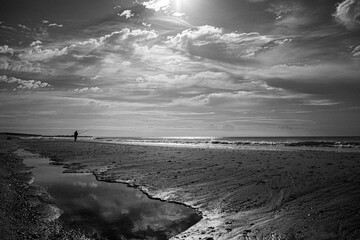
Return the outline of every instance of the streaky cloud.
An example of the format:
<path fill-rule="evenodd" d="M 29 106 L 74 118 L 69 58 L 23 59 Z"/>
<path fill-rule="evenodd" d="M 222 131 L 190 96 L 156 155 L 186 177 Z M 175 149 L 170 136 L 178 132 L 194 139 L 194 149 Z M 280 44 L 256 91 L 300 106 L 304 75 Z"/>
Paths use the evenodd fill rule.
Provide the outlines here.
<path fill-rule="evenodd" d="M 256 53 L 263 49 L 263 47 L 274 39 L 271 37 L 261 35 L 255 32 L 245 33 L 239 33 L 235 32 L 225 33 L 224 29 L 206 25 L 201 27 L 187 29 L 176 35 L 168 37 L 166 42 L 168 46 L 178 50 L 187 52 L 194 55 L 215 60 L 235 63 L 241 61 L 245 62 L 246 61 L 251 62 Z"/>

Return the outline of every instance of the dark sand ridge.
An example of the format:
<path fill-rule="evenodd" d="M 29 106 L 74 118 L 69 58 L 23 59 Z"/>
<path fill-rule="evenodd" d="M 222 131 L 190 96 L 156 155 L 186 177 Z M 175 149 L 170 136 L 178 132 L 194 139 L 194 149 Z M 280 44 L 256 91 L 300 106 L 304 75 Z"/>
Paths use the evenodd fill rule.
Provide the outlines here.
<path fill-rule="evenodd" d="M 173 238 L 176 239 L 310 239 L 360 239 L 360 160 L 360 153 L 355 152 L 307 151 L 276 151 L 192 148 L 181 147 L 140 146 L 79 142 L 75 143 L 62 140 L 22 140 L 21 147 L 33 152 L 37 152 L 67 166 L 70 171 L 93 172 L 100 180 L 124 182 L 141 189 L 154 197 L 184 203 L 200 210 L 204 216 L 203 220 L 185 232 Z"/>

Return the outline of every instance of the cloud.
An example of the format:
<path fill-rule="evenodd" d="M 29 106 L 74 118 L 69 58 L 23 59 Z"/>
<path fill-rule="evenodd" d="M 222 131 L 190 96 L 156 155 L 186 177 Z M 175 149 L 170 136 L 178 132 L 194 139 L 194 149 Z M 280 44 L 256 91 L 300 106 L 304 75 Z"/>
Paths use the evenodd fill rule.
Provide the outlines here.
<path fill-rule="evenodd" d="M 252 91 L 246 91 L 242 90 L 238 91 L 214 92 L 206 94 L 202 94 L 192 97 L 180 97 L 174 100 L 168 105 L 172 106 L 176 105 L 191 106 L 210 106 L 215 107 L 224 106 L 224 108 L 250 107 L 259 106 L 261 105 L 266 106 L 270 104 L 270 101 L 281 101 L 284 99 L 300 99 L 304 97 L 304 95 L 299 95 L 278 91 L 274 88 L 272 88 L 276 91 L 267 91 L 269 92 L 250 90 Z"/>
<path fill-rule="evenodd" d="M 170 0 L 151 0 L 147 2 L 144 2 L 143 4 L 146 8 L 151 9 L 157 11 L 163 10 L 167 9 L 170 5 Z"/>
<path fill-rule="evenodd" d="M 292 39 L 286 38 L 278 40 L 276 40 L 274 42 L 275 44 L 280 45 L 281 45 L 292 42 Z"/>
<path fill-rule="evenodd" d="M 153 31 L 143 30 L 139 29 L 131 30 L 127 28 L 123 29 L 124 30 L 114 32 L 110 34 L 100 38 L 99 43 L 102 44 L 114 44 L 112 45 L 121 44 L 128 45 L 128 43 L 135 43 L 142 42 L 156 38 L 157 38 L 158 35 Z"/>
<path fill-rule="evenodd" d="M 336 11 L 334 14 L 334 16 L 338 22 L 342 24 L 348 28 L 348 29 L 352 29 L 352 30 L 360 28 L 360 0 L 345 0 L 337 6 Z"/>
<path fill-rule="evenodd" d="M 125 10 L 120 14 L 119 15 L 120 17 L 125 16 L 126 18 L 127 19 L 128 19 L 134 16 L 134 14 L 130 11 L 132 10 Z"/>
<path fill-rule="evenodd" d="M 175 89 L 194 88 L 198 87 L 216 89 L 223 89 L 232 90 L 237 89 L 238 85 L 234 83 L 230 76 L 224 72 L 215 72 L 207 71 L 205 72 L 201 72 L 194 74 L 171 75 L 159 74 L 157 75 L 140 77 L 136 78 L 136 82 L 134 87 L 146 89 Z"/>
<path fill-rule="evenodd" d="M 14 60 L 6 58 L 0 58 L 0 69 L 5 70 L 19 72 L 34 72 L 39 73 L 41 72 L 45 74 L 46 73 L 51 73 L 51 70 L 45 67 L 40 65 L 39 63 L 35 63 L 27 60 Z"/>
<path fill-rule="evenodd" d="M 318 106 L 328 106 L 337 105 L 341 103 L 339 102 L 337 102 L 327 99 L 314 100 L 308 99 L 309 100 L 304 100 L 304 101 L 303 105 Z"/>
<path fill-rule="evenodd" d="M 62 56 L 67 55 L 72 55 L 76 59 L 78 59 L 87 56 L 93 56 L 97 58 L 95 54 L 101 55 L 103 51 L 119 51 L 124 53 L 128 53 L 134 50 L 138 45 L 138 44 L 143 43 L 149 40 L 154 39 L 158 36 L 154 31 L 143 30 L 139 29 L 133 30 L 126 28 L 120 31 L 116 31 L 104 36 L 97 39 L 92 38 L 84 41 L 80 41 L 69 45 L 62 48 L 45 48 L 39 45 L 40 41 L 35 42 L 31 43 L 32 48 L 23 53 L 19 54 L 19 58 L 32 61 L 44 61 L 49 60 L 53 58 Z"/>
<path fill-rule="evenodd" d="M 8 45 L 3 45 L 5 46 L 0 46 L 0 53 L 4 54 L 9 53 L 12 55 L 14 53 L 14 49 L 9 47 Z"/>
<path fill-rule="evenodd" d="M 284 64 L 261 69 L 254 70 L 252 73 L 255 78 L 259 79 L 259 76 L 263 75 L 272 78 L 277 78 L 275 77 L 297 80 L 301 80 L 315 82 L 329 83 L 330 81 L 335 82 L 342 78 L 344 79 L 352 78 L 357 79 L 354 77 L 359 74 L 360 70 L 355 67 L 349 66 L 345 64 L 325 63 L 318 63 L 320 64 L 296 65 L 288 65 Z M 316 81 L 313 80 L 316 79 Z"/>
<path fill-rule="evenodd" d="M 258 52 L 263 49 L 264 45 L 272 41 L 271 37 L 263 36 L 256 32 L 246 33 L 239 33 L 235 32 L 225 33 L 223 29 L 207 25 L 192 29 L 188 29 L 174 36 L 169 36 L 166 42 L 168 46 L 176 49 L 189 52 L 190 54 L 212 59 L 235 62 L 251 58 Z"/>
<path fill-rule="evenodd" d="M 181 17 L 187 14 L 179 12 L 174 12 L 172 15 L 176 17 Z"/>
<path fill-rule="evenodd" d="M 275 11 L 277 23 L 277 25 L 292 26 L 302 25 L 303 24 L 308 22 L 309 20 L 305 15 L 304 17 L 304 13 L 306 9 L 298 3 L 293 1 L 288 1 L 290 2 L 282 2 L 278 5 L 274 5 L 275 7 Z"/>
<path fill-rule="evenodd" d="M 232 131 L 236 130 L 234 125 L 229 123 L 212 123 L 214 124 L 210 124 L 209 127 L 210 129 L 219 130 Z"/>
<path fill-rule="evenodd" d="M 338 102 L 336 99 L 346 99 L 350 101 L 358 101 L 359 99 L 357 89 L 359 89 L 360 85 L 358 78 L 360 74 L 360 70 L 355 66 L 343 64 L 327 63 L 321 63 L 319 64 L 315 64 L 300 66 L 295 66 L 281 65 L 268 68 L 258 69 L 249 73 L 247 77 L 251 79 L 263 79 L 270 87 L 280 88 L 295 93 L 309 94 L 323 98 L 327 98 L 334 99 Z"/>
<path fill-rule="evenodd" d="M 177 34 L 176 36 L 172 36 L 168 37 L 168 43 L 170 43 L 176 47 L 189 45 L 187 44 L 192 43 L 195 45 L 205 45 L 208 43 L 220 38 L 223 32 L 223 29 L 214 27 L 212 26 L 207 25 L 194 29 L 189 29 L 185 30 L 181 33 Z"/>
<path fill-rule="evenodd" d="M 1 25 L 0 27 L 4 29 L 16 31 L 17 30 L 13 28 L 13 27 Z"/>
<path fill-rule="evenodd" d="M 84 87 L 86 88 L 79 89 L 75 89 L 74 92 L 81 93 L 100 93 L 104 91 L 98 87 Z"/>
<path fill-rule="evenodd" d="M 38 40 L 31 42 L 30 46 L 32 47 L 37 46 L 42 44 L 42 42 Z"/>
<path fill-rule="evenodd" d="M 185 18 L 178 17 L 171 15 L 155 15 L 148 19 L 147 18 L 147 22 L 151 24 L 154 28 L 160 28 L 164 30 L 168 30 L 174 32 L 182 31 L 182 30 L 193 27 L 193 25 L 183 19 Z"/>
<path fill-rule="evenodd" d="M 62 24 L 52 23 L 47 26 L 52 27 L 56 27 L 60 28 L 64 26 Z"/>
<path fill-rule="evenodd" d="M 18 24 L 18 26 L 24 30 L 31 31 L 32 31 L 30 28 L 24 25 Z"/>
<path fill-rule="evenodd" d="M 69 84 L 71 79 L 76 82 L 84 78 L 91 79 L 97 75 L 98 81 L 109 81 L 122 79 L 125 81 L 130 77 L 133 79 L 139 76 L 139 69 L 158 64 L 147 64 L 137 65 L 146 54 L 159 54 L 150 49 L 158 39 L 158 35 L 155 31 L 138 29 L 132 30 L 125 28 L 120 31 L 116 31 L 98 38 L 92 38 L 85 40 L 68 42 L 65 46 L 64 43 L 59 44 L 49 45 L 38 40 L 31 42 L 30 46 L 26 48 L 18 49 L 14 52 L 15 56 L 0 55 L 0 69 L 11 71 L 35 73 L 41 73 L 41 75 L 47 75 L 52 78 L 63 78 L 70 79 L 61 83 L 71 89 L 75 87 Z M 0 48 L 2 52 L 10 52 L 9 46 Z M 120 77 L 119 72 L 125 72 L 124 77 Z M 171 50 L 167 50 L 166 54 L 172 55 Z M 116 81 L 111 84 L 118 84 Z M 144 62 L 149 60 L 144 58 Z M 163 55 L 167 60 L 167 56 Z"/>
<path fill-rule="evenodd" d="M 146 27 L 151 27 L 152 25 L 145 22 L 142 22 L 142 25 Z"/>
<path fill-rule="evenodd" d="M 17 78 L 13 77 L 9 77 L 5 75 L 1 75 L 3 76 L 0 76 L 0 82 L 6 83 L 9 84 L 17 84 L 18 86 L 12 90 L 19 90 L 34 89 L 41 88 L 50 87 L 51 85 L 45 82 L 38 81 L 32 80 L 24 80 Z"/>
<path fill-rule="evenodd" d="M 67 54 L 68 50 L 68 48 L 67 47 L 60 49 L 42 49 L 41 46 L 40 46 L 33 42 L 34 43 L 31 43 L 33 47 L 32 49 L 25 53 L 19 54 L 19 56 L 22 60 L 23 59 L 34 61 L 40 61 L 59 56 L 66 54 Z"/>
<path fill-rule="evenodd" d="M 251 91 L 233 91 L 229 92 L 215 92 L 207 94 L 202 94 L 192 97 L 180 97 L 172 101 L 168 106 L 177 106 L 200 107 L 210 107 L 216 109 L 220 108 L 223 110 L 228 109 L 251 108 L 255 106 L 260 106 L 265 104 L 260 104 L 261 99 L 267 98 L 266 97 Z M 266 99 L 266 105 L 269 104 L 269 99 Z"/>
<path fill-rule="evenodd" d="M 360 45 L 355 47 L 354 48 L 352 51 L 353 58 L 354 57 L 360 57 Z"/>
<path fill-rule="evenodd" d="M 299 33 L 299 30 L 305 30 L 314 29 L 318 30 L 318 26 L 324 24 L 324 19 L 328 20 L 332 9 L 328 6 L 332 6 L 332 3 L 324 4 L 320 1 L 270 1 L 270 7 L 267 11 L 273 13 L 275 17 L 275 32 L 285 34 L 295 34 Z"/>
<path fill-rule="evenodd" d="M 271 66 L 283 64 L 290 65 L 302 65 L 306 64 L 313 59 L 319 59 L 326 61 L 330 58 L 336 59 L 338 52 L 333 52 L 328 41 L 324 41 L 320 38 L 313 38 L 317 40 L 316 44 L 312 43 L 313 39 L 305 38 L 301 38 L 288 39 L 288 38 L 272 41 L 265 45 L 261 50 L 256 53 L 256 59 L 264 66 Z"/>

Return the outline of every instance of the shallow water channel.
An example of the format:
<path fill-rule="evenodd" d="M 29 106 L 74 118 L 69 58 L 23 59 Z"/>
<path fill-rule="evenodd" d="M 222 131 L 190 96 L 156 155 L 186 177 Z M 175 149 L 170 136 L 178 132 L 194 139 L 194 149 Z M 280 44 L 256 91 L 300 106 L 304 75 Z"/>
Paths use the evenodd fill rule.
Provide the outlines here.
<path fill-rule="evenodd" d="M 60 220 L 64 221 L 64 225 L 74 229 L 80 229 L 91 235 L 96 235 L 108 239 L 167 239 L 187 229 L 199 221 L 202 218 L 192 209 L 182 205 L 150 199 L 140 191 L 119 183 L 110 183 L 101 181 L 97 181 L 93 174 L 81 173 L 62 173 L 65 169 L 61 166 L 55 165 L 50 165 L 50 160 L 20 149 L 17 154 L 23 158 L 25 164 L 33 168 L 31 171 L 35 178 L 33 184 L 44 187 L 55 200 L 55 205 L 63 211 Z"/>

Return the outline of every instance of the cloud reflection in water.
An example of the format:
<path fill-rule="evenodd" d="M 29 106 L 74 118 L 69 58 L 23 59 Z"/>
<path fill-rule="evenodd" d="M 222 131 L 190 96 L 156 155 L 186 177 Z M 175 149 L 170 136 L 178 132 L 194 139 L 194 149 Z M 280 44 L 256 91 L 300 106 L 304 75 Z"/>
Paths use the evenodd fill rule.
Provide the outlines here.
<path fill-rule="evenodd" d="M 120 184 L 97 181 L 93 175 L 85 174 L 63 174 L 61 168 L 57 166 L 44 166 L 42 163 L 41 169 L 33 170 L 34 174 L 41 174 L 41 177 L 36 176 L 35 184 L 41 185 L 47 188 L 48 192 L 56 199 L 56 203 L 64 212 L 60 219 L 72 228 L 79 228 L 92 234 L 99 234 L 110 239 L 167 239 L 185 230 L 201 219 L 192 209 L 183 206 L 150 199 L 139 191 Z"/>

